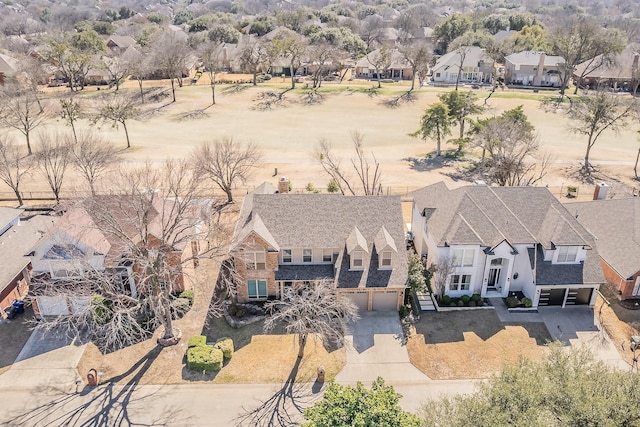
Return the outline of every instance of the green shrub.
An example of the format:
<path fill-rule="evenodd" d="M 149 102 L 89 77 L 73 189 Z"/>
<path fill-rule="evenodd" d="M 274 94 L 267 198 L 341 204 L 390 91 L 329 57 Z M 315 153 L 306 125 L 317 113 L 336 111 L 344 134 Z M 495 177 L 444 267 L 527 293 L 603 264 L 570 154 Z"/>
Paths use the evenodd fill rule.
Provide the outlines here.
<path fill-rule="evenodd" d="M 186 298 L 182 298 L 178 297 L 180 298 L 175 298 L 171 303 L 173 309 L 174 309 L 175 313 L 179 315 L 183 315 L 184 313 L 188 312 L 191 306 L 190 301 Z"/>
<path fill-rule="evenodd" d="M 465 304 L 461 298 L 459 301 L 458 299 L 457 306 L 459 307 L 463 307 Z"/>
<path fill-rule="evenodd" d="M 471 296 L 471 300 L 475 302 L 477 302 L 481 300 L 481 295 L 476 293 Z"/>
<path fill-rule="evenodd" d="M 441 299 L 442 304 L 445 305 L 449 305 L 451 303 L 451 299 L 448 295 L 444 295 Z"/>
<path fill-rule="evenodd" d="M 321 191 L 317 189 L 316 188 L 313 183 L 308 183 L 305 188 L 306 191 L 312 193 L 318 193 Z"/>
<path fill-rule="evenodd" d="M 484 306 L 484 301 L 481 299 L 476 302 L 476 306 L 480 307 Z"/>
<path fill-rule="evenodd" d="M 327 187 L 327 191 L 330 193 L 335 193 L 339 191 L 340 191 L 339 185 L 335 179 L 332 179 L 328 182 Z"/>
<path fill-rule="evenodd" d="M 508 297 L 506 300 L 507 307 L 512 308 L 516 307 L 518 305 L 518 301 L 516 297 Z"/>
<path fill-rule="evenodd" d="M 191 306 L 193 303 L 194 298 L 194 294 L 193 290 L 185 290 L 179 294 L 179 298 L 184 298 L 189 300 Z"/>
<path fill-rule="evenodd" d="M 199 336 L 193 336 L 189 338 L 188 343 L 188 348 L 197 347 L 206 345 L 206 336 L 202 335 L 197 335 Z"/>
<path fill-rule="evenodd" d="M 228 337 L 224 337 L 217 340 L 214 347 L 222 351 L 224 359 L 231 359 L 234 352 L 234 347 L 233 340 Z"/>
<path fill-rule="evenodd" d="M 102 326 L 110 322 L 113 314 L 110 307 L 109 301 L 105 297 L 101 295 L 96 294 L 92 296 L 91 303 L 91 316 L 93 321 L 97 324 Z"/>
<path fill-rule="evenodd" d="M 466 305 L 468 304 L 470 300 L 470 296 L 466 295 L 462 295 L 460 299 L 463 303 L 463 304 Z"/>
<path fill-rule="evenodd" d="M 222 367 L 224 357 L 222 351 L 210 345 L 206 345 L 204 346 L 198 346 L 187 349 L 187 365 L 188 369 L 196 371 L 219 371 Z"/>
<path fill-rule="evenodd" d="M 457 303 L 455 301 L 451 301 L 449 305 L 451 307 L 457 307 Z"/>
<path fill-rule="evenodd" d="M 405 305 L 401 305 L 399 309 L 399 313 L 400 317 L 404 318 L 405 317 L 407 313 L 407 309 Z"/>
<path fill-rule="evenodd" d="M 476 307 L 476 301 L 471 300 L 470 302 L 469 300 L 468 306 L 471 307 Z"/>
<path fill-rule="evenodd" d="M 238 307 L 236 312 L 235 317 L 239 318 L 243 318 L 246 314 L 246 310 L 244 308 L 240 307 Z"/>
<path fill-rule="evenodd" d="M 524 307 L 528 308 L 532 307 L 532 302 L 530 298 L 524 297 L 521 301 L 521 302 L 524 306 Z"/>
<path fill-rule="evenodd" d="M 232 316 L 236 316 L 237 312 L 237 306 L 233 305 L 230 305 L 227 310 L 228 314 Z"/>

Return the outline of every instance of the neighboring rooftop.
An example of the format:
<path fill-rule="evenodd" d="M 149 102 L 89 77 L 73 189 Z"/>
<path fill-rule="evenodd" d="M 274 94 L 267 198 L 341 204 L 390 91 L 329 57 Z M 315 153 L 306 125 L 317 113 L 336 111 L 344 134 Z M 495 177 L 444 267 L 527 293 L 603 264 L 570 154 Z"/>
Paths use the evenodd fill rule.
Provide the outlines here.
<path fill-rule="evenodd" d="M 512 54 L 505 57 L 505 61 L 509 62 L 516 65 L 531 65 L 536 66 L 539 64 L 541 56 L 545 54 L 544 61 L 544 66 L 548 67 L 557 66 L 565 63 L 565 59 L 559 56 L 554 56 L 548 55 L 544 52 L 536 51 L 524 51 Z"/>

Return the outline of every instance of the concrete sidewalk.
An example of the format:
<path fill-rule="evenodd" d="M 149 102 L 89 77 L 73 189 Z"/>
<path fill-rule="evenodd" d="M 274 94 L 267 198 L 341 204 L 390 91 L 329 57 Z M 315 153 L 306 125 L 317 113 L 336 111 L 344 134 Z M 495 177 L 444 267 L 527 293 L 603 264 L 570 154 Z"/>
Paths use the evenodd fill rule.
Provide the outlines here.
<path fill-rule="evenodd" d="M 349 325 L 349 331 L 346 336 L 347 347 L 346 358 L 346 366 L 336 375 L 336 382 L 343 384 L 354 384 L 359 381 L 366 384 L 370 383 L 380 376 L 389 384 L 420 383 L 431 381 L 427 376 L 410 363 L 402 327 L 397 312 L 386 313 L 382 312 L 363 313 L 361 319 Z"/>

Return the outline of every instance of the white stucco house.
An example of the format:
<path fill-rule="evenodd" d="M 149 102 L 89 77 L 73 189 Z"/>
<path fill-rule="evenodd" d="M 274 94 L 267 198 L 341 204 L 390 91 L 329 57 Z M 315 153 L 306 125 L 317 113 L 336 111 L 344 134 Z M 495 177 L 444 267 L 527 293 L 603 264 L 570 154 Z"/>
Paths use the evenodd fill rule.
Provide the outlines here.
<path fill-rule="evenodd" d="M 452 297 L 477 293 L 484 297 L 507 297 L 513 292 L 521 292 L 532 301 L 533 307 L 547 305 L 594 305 L 600 284 L 604 282 L 594 238 L 545 187 L 492 187 L 485 185 L 472 185 L 450 190 L 442 181 L 413 192 L 412 228 L 416 251 L 425 258 L 428 265 L 447 265 L 450 273 L 441 292 Z"/>

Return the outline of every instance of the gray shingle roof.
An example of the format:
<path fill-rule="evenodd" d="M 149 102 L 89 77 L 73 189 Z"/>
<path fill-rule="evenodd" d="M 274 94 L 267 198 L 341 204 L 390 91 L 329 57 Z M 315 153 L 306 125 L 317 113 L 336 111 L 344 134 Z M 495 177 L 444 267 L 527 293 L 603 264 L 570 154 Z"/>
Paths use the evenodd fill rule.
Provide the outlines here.
<path fill-rule="evenodd" d="M 400 198 L 395 196 L 348 196 L 328 194 L 250 194 L 246 196 L 240 213 L 233 240 L 232 247 L 237 247 L 248 234 L 246 229 L 252 229 L 254 216 L 259 216 L 265 227 L 269 231 L 279 248 L 340 248 L 340 253 L 336 261 L 338 287 L 369 287 L 374 286 L 405 287 L 407 278 L 407 260 L 404 239 L 404 233 Z M 356 227 L 362 237 L 361 244 L 365 245 L 369 255 L 365 256 L 364 264 L 365 272 L 349 272 L 349 259 L 346 253 L 348 239 Z M 393 270 L 377 270 L 378 256 L 374 241 L 383 226 L 399 252 L 392 252 Z M 286 266 L 292 268 L 304 269 L 310 266 Z"/>
<path fill-rule="evenodd" d="M 553 245 L 591 245 L 590 235 L 545 187 L 492 187 L 480 185 L 466 186 L 451 191 L 441 182 L 413 192 L 414 201 L 421 212 L 428 210 L 428 225 L 433 238 L 440 247 L 446 244 L 476 244 L 489 247 L 493 247 L 505 239 L 511 244 L 528 244 L 539 243 L 550 250 Z"/>
<path fill-rule="evenodd" d="M 280 265 L 278 270 L 275 275 L 275 280 L 280 281 L 314 281 L 326 279 L 333 279 L 335 276 L 334 266 L 329 264 L 316 264 L 314 265 L 307 265 L 303 266 L 297 265 Z"/>
<path fill-rule="evenodd" d="M 534 260 L 534 248 L 528 249 L 529 257 L 532 268 L 535 264 L 536 280 L 536 285 L 564 285 L 599 284 L 604 282 L 604 277 L 597 253 L 589 253 L 584 262 L 577 264 L 554 264 L 550 261 L 544 261 L 544 255 L 540 246 L 537 246 L 537 259 Z"/>
<path fill-rule="evenodd" d="M 512 54 L 505 57 L 505 61 L 514 64 L 537 66 L 539 63 L 541 55 L 545 54 L 544 62 L 544 66 L 550 67 L 551 66 L 557 66 L 565 63 L 565 59 L 559 56 L 546 55 L 545 52 L 531 51 L 524 51 Z"/>
<path fill-rule="evenodd" d="M 624 278 L 629 278 L 640 270 L 640 198 L 620 199 L 570 203 L 565 204 L 566 208 L 577 216 L 577 221 L 595 235 L 598 252 L 602 258 Z"/>

